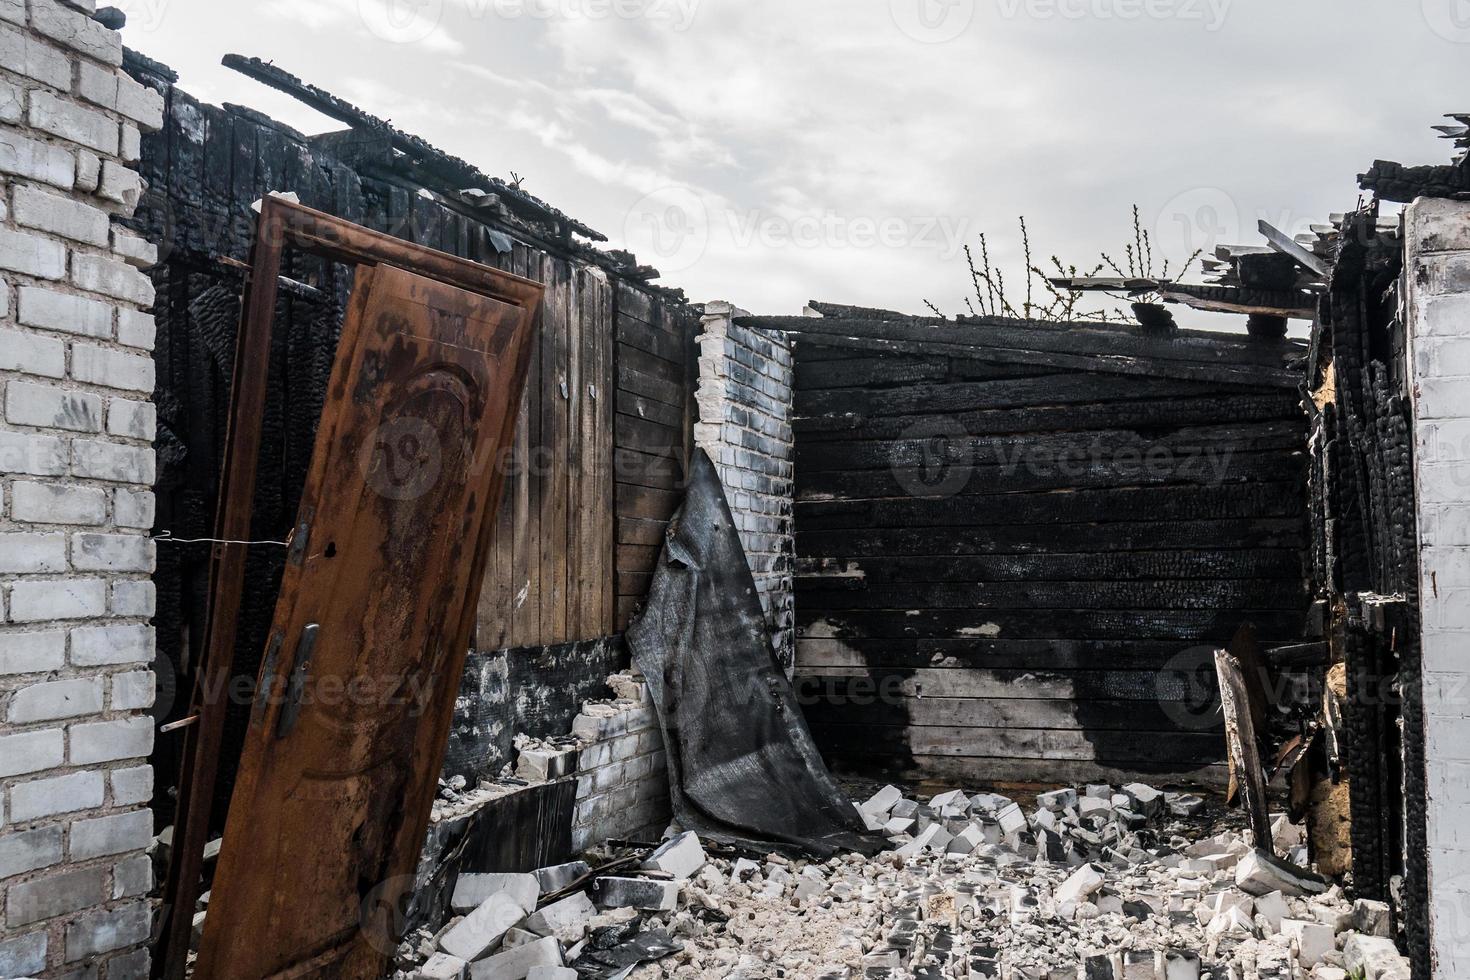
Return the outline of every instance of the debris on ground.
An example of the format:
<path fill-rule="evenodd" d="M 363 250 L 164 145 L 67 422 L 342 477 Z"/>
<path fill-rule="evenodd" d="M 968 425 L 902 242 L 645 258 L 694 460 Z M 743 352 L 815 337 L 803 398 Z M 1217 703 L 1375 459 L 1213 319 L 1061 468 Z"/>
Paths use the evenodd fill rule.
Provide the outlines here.
<path fill-rule="evenodd" d="M 606 864 L 584 891 L 552 894 L 547 885 L 583 881 L 591 865 L 558 866 L 527 875 L 463 875 L 454 892 L 457 911 L 473 896 L 480 903 L 433 935 L 422 931 L 400 947 L 398 980 L 469 980 L 717 978 L 984 978 L 992 980 L 1185 980 L 1257 977 L 1285 980 L 1409 980 L 1408 964 L 1395 945 L 1387 905 L 1347 898 L 1342 887 L 1252 844 L 1248 832 L 1208 816 L 1204 799 L 1135 783 L 1118 788 L 1095 785 L 1040 794 L 1030 810 L 1002 795 L 951 790 L 921 802 L 890 786 L 854 806 L 865 824 L 886 835 L 891 848 L 872 857 L 850 852 L 815 861 L 722 847 L 671 826 L 663 843 Z M 1300 829 L 1277 817 L 1271 847 L 1301 860 Z"/>

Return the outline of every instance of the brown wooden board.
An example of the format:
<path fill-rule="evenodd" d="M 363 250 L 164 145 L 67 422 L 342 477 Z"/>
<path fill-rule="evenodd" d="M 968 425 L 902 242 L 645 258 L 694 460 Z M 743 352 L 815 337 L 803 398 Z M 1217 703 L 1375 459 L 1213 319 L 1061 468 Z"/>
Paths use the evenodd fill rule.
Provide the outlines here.
<path fill-rule="evenodd" d="M 381 265 L 359 273 L 303 499 L 299 534 L 286 572 L 213 889 L 214 899 L 196 969 L 202 977 L 310 975 L 380 977 L 398 940 L 394 931 L 400 904 L 411 890 L 474 619 L 476 591 L 489 556 L 493 511 L 501 496 L 498 475 L 473 480 L 476 464 L 509 441 L 531 336 L 529 310 Z"/>

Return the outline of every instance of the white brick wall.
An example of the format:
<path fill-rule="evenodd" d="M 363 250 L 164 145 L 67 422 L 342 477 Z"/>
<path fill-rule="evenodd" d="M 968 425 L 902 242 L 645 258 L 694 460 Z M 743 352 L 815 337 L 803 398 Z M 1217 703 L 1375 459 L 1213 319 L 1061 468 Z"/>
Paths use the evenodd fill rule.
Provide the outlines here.
<path fill-rule="evenodd" d="M 718 470 L 770 625 L 778 657 L 790 673 L 794 663 L 794 602 L 792 580 L 794 565 L 793 508 L 794 441 L 791 424 L 793 362 L 789 342 L 784 336 L 735 326 L 731 319 L 744 313 L 726 302 L 706 303 L 700 340 L 699 380 L 696 398 L 700 416 L 694 432 L 696 444 L 705 449 Z"/>
<path fill-rule="evenodd" d="M 1432 951 L 1436 978 L 1470 978 L 1470 773 L 1470 587 L 1470 429 L 1470 279 L 1463 274 L 1470 257 L 1470 203 L 1420 199 L 1406 211 L 1407 249 L 1404 282 L 1414 394 L 1416 490 L 1421 541 L 1421 599 L 1428 809 L 1427 814 Z"/>
<path fill-rule="evenodd" d="M 114 221 L 129 214 L 142 188 L 127 163 L 137 160 L 139 127 L 156 128 L 161 122 L 162 98 L 120 73 L 121 38 L 90 17 L 91 0 L 0 0 L 0 405 L 0 975 L 87 976 L 118 980 L 146 976 L 151 866 L 144 852 L 152 832 L 152 772 L 146 761 L 153 744 L 153 650 L 152 439 L 154 434 L 152 286 L 144 271 L 157 252 Z"/>

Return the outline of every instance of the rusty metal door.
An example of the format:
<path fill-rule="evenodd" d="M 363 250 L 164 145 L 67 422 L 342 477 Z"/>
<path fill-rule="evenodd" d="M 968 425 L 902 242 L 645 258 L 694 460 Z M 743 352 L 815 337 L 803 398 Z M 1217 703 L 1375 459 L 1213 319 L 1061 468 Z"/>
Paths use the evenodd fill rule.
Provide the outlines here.
<path fill-rule="evenodd" d="M 381 264 L 358 269 L 279 597 L 213 888 L 196 974 L 202 978 L 381 977 L 396 940 L 396 915 L 410 888 L 439 774 L 500 488 L 499 455 L 513 429 L 530 347 L 531 311 Z"/>

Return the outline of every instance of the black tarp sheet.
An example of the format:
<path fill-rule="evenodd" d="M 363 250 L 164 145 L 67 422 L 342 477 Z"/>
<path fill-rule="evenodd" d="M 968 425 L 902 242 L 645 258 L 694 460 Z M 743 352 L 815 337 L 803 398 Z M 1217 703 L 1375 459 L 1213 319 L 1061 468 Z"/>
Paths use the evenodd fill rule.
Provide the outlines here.
<path fill-rule="evenodd" d="M 669 525 L 645 609 L 625 633 L 634 663 L 647 679 L 667 749 L 674 819 L 685 829 L 719 842 L 746 847 L 806 852 L 824 857 L 843 849 L 872 854 L 886 846 L 881 837 L 865 831 L 857 812 L 830 774 L 816 748 L 791 685 L 776 658 L 758 594 L 718 474 L 702 449 L 692 459 L 686 500 Z"/>

